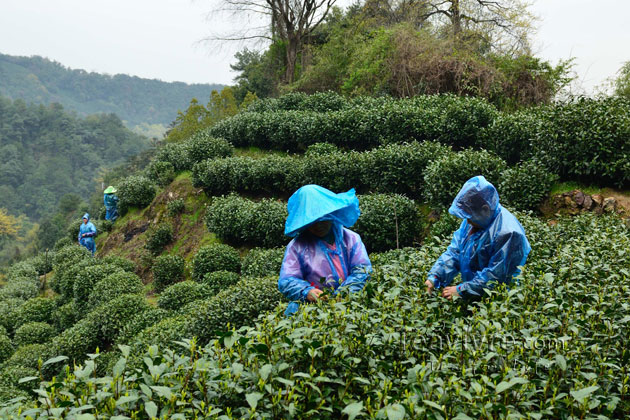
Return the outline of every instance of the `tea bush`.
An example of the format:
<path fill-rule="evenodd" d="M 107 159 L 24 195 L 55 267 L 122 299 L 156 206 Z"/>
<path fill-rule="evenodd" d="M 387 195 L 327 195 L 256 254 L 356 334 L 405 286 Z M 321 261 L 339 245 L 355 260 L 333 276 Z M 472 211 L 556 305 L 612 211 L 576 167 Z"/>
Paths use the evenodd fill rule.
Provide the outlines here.
<path fill-rule="evenodd" d="M 376 252 L 394 248 L 409 246 L 420 236 L 420 216 L 414 201 L 400 195 L 390 194 L 372 194 L 359 196 L 361 215 L 356 223 L 351 229 L 360 234 L 368 252 Z"/>
<path fill-rule="evenodd" d="M 147 166 L 145 170 L 146 177 L 157 185 L 163 187 L 169 185 L 175 178 L 175 170 L 172 163 L 158 160 L 152 160 Z"/>
<path fill-rule="evenodd" d="M 211 272 L 224 270 L 239 273 L 241 266 L 240 255 L 236 249 L 224 244 L 212 244 L 200 248 L 194 258 L 192 264 L 192 278 L 197 281 L 201 281 L 206 274 Z"/>
<path fill-rule="evenodd" d="M 542 202 L 548 195 L 554 182 L 558 179 L 557 175 L 550 172 L 542 165 L 534 161 L 526 161 L 514 167 L 506 169 L 502 174 L 500 181 L 497 187 L 498 189 L 501 201 L 507 204 L 512 208 L 519 210 L 536 210 Z"/>
<path fill-rule="evenodd" d="M 250 277 L 264 277 L 279 274 L 285 251 L 284 246 L 279 248 L 272 249 L 254 248 L 248 252 L 243 259 L 242 270 L 243 276 Z"/>
<path fill-rule="evenodd" d="M 16 315 L 19 310 L 21 306 L 25 301 L 20 298 L 4 298 L 0 300 L 0 325 L 4 330 L 9 331 L 13 331 L 16 320 Z"/>
<path fill-rule="evenodd" d="M 221 138 L 212 137 L 207 130 L 203 130 L 196 133 L 184 143 L 188 156 L 188 160 L 192 166 L 192 164 L 209 159 L 221 158 L 231 156 L 234 151 L 234 147 L 227 141 Z"/>
<path fill-rule="evenodd" d="M 124 179 L 118 186 L 118 191 L 119 203 L 118 207 L 120 213 L 124 215 L 127 210 L 132 207 L 144 208 L 151 203 L 156 193 L 155 187 L 149 179 L 143 176 L 132 175 Z"/>
<path fill-rule="evenodd" d="M 78 320 L 78 316 L 76 306 L 73 300 L 57 308 L 53 314 L 52 319 L 58 331 L 61 332 L 73 326 Z"/>
<path fill-rule="evenodd" d="M 321 155 L 326 155 L 331 154 L 340 153 L 339 149 L 336 145 L 329 143 L 314 143 L 307 147 L 305 154 L 306 157 L 311 157 Z"/>
<path fill-rule="evenodd" d="M 62 238 L 58 240 L 55 244 L 53 249 L 55 252 L 61 249 L 71 245 L 75 244 L 76 242 L 66 237 L 62 237 Z"/>
<path fill-rule="evenodd" d="M 52 265 L 54 254 L 53 250 L 52 252 L 48 252 L 48 255 L 44 252 L 28 260 L 28 262 L 32 264 L 36 271 L 39 276 L 46 274 L 52 271 L 53 267 Z"/>
<path fill-rule="evenodd" d="M 256 101 L 247 108 L 246 112 L 259 112 L 283 110 L 300 110 L 321 112 L 334 111 L 344 109 L 351 105 L 350 101 L 338 93 L 329 91 L 327 92 L 319 92 L 308 95 L 300 92 L 292 92 L 276 98 L 267 98 Z"/>
<path fill-rule="evenodd" d="M 209 231 L 214 233 L 223 241 L 236 245 L 249 244 L 266 247 L 273 247 L 285 244 L 289 241 L 283 234 L 284 224 L 287 215 L 286 204 L 270 199 L 266 199 L 256 202 L 234 195 L 222 197 L 215 197 L 206 212 L 205 221 Z"/>
<path fill-rule="evenodd" d="M 50 323 L 53 319 L 53 314 L 55 311 L 57 306 L 55 300 L 49 298 L 39 297 L 35 297 L 26 301 L 15 311 L 14 320 L 14 328 L 18 328 L 26 323 L 37 322 Z"/>
<path fill-rule="evenodd" d="M 5 366 L 20 366 L 34 369 L 38 369 L 38 360 L 44 355 L 45 357 L 49 343 L 44 344 L 29 344 L 18 347 L 10 358 L 6 361 Z"/>
<path fill-rule="evenodd" d="M 188 328 L 189 336 L 196 336 L 201 343 L 206 343 L 220 331 L 225 331 L 228 325 L 239 327 L 253 322 L 261 314 L 271 310 L 283 299 L 277 288 L 277 276 L 262 278 L 244 278 L 234 285 L 225 289 L 208 299 L 191 303 L 182 309 L 181 313 L 185 315 L 189 321 Z"/>
<path fill-rule="evenodd" d="M 4 300 L 13 298 L 28 299 L 35 297 L 39 295 L 39 281 L 34 282 L 32 278 L 20 277 L 22 278 L 16 278 L 11 281 L 0 289 L 0 300 Z"/>
<path fill-rule="evenodd" d="M 153 162 L 163 162 L 168 163 L 173 167 L 175 172 L 178 172 L 190 169 L 191 165 L 186 143 L 182 142 L 183 143 L 168 143 L 158 149 Z"/>
<path fill-rule="evenodd" d="M 178 198 L 170 201 L 167 204 L 167 212 L 170 217 L 174 217 L 179 214 L 183 213 L 185 210 L 185 203 L 183 199 L 182 198 Z"/>
<path fill-rule="evenodd" d="M 233 272 L 223 270 L 221 271 L 217 271 L 205 274 L 201 282 L 203 284 L 206 295 L 208 296 L 212 294 L 217 293 L 222 290 L 237 283 L 241 277 L 238 274 Z"/>
<path fill-rule="evenodd" d="M 496 186 L 502 173 L 506 168 L 505 162 L 497 156 L 485 151 L 464 150 L 460 152 L 443 156 L 428 165 L 424 175 L 425 197 L 428 201 L 437 206 L 449 207 L 457 194 L 465 182 L 472 177 L 482 174 L 488 181 Z"/>
<path fill-rule="evenodd" d="M 80 313 L 84 313 L 89 307 L 89 297 L 95 285 L 108 276 L 114 273 L 122 271 L 119 267 L 112 264 L 102 264 L 104 265 L 88 266 L 84 267 L 76 278 L 73 285 L 73 297 L 76 304 L 76 308 Z"/>
<path fill-rule="evenodd" d="M 98 260 L 100 264 L 110 264 L 114 265 L 127 272 L 132 273 L 136 270 L 136 264 L 132 261 L 128 259 L 122 257 L 116 256 L 106 256 Z"/>
<path fill-rule="evenodd" d="M 314 305 L 305 305 L 291 318 L 285 318 L 282 307 L 257 319 L 256 325 L 226 332 L 214 316 L 250 300 L 244 294 L 222 306 L 220 302 L 236 293 L 227 290 L 213 299 L 188 305 L 191 321 L 185 316 L 167 319 L 140 334 L 146 341 L 122 352 L 123 363 L 141 362 L 99 381 L 81 373 L 80 367 L 59 379 L 59 385 L 42 384 L 41 391 L 51 398 L 51 405 L 66 411 L 91 403 L 101 416 L 126 415 L 146 409 L 208 418 L 253 416 L 268 418 L 320 416 L 339 419 L 352 414 L 369 418 L 556 418 L 623 418 L 630 408 L 627 396 L 627 350 L 620 344 L 629 340 L 627 306 L 630 293 L 625 272 L 630 265 L 630 233 L 618 218 L 585 216 L 560 220 L 554 227 L 523 214 L 518 215 L 535 247 L 517 285 L 497 290 L 480 302 L 468 305 L 427 294 L 418 284 L 448 242 L 447 238 L 432 246 L 389 253 L 389 264 L 375 271 L 369 286 L 363 293 Z M 199 340 L 205 347 L 180 342 L 191 331 L 206 331 Z M 43 402 L 32 402 L 33 416 L 50 408 Z M 111 404 L 123 396 L 131 396 L 128 405 Z M 262 284 L 256 278 L 250 288 L 242 287 L 240 294 Z M 17 404 L 0 413 L 5 416 L 18 410 Z M 269 292 L 275 291 L 275 278 L 269 278 Z M 286 392 L 292 392 L 292 399 L 276 398 Z M 70 397 L 73 406 L 59 405 Z M 147 349 L 149 343 L 162 346 Z M 160 375 L 149 374 L 159 368 Z"/>
<path fill-rule="evenodd" d="M 6 360 L 10 358 L 14 351 L 14 347 L 12 342 L 10 338 L 3 334 L 0 337 L 0 363 L 2 363 Z"/>
<path fill-rule="evenodd" d="M 117 297 L 93 310 L 86 318 L 95 328 L 98 332 L 97 338 L 100 342 L 102 348 L 106 344 L 115 342 L 120 332 L 134 317 L 150 308 L 150 306 L 143 295 L 133 294 L 126 294 Z"/>
<path fill-rule="evenodd" d="M 116 342 L 122 344 L 132 344 L 132 339 L 142 331 L 150 327 L 171 316 L 173 312 L 162 309 L 153 307 L 150 307 L 132 317 L 124 326 L 118 335 Z"/>
<path fill-rule="evenodd" d="M 16 329 L 13 340 L 16 346 L 21 346 L 31 344 L 42 344 L 47 342 L 57 335 L 56 329 L 52 326 L 43 322 L 29 322 Z"/>
<path fill-rule="evenodd" d="M 174 311 L 178 310 L 187 304 L 203 298 L 208 295 L 209 289 L 204 284 L 200 284 L 192 281 L 186 281 L 174 284 L 166 288 L 160 295 L 157 302 L 159 308 Z"/>
<path fill-rule="evenodd" d="M 0 389 L 5 388 L 10 388 L 15 387 L 16 391 L 28 392 L 32 390 L 32 388 L 36 387 L 39 380 L 39 373 L 37 369 L 20 366 L 6 366 L 0 373 Z M 16 394 L 10 395 L 6 399 L 0 390 L 0 401 L 5 401 L 9 399 L 24 396 L 26 396 L 20 392 L 16 392 Z M 36 378 L 33 380 L 20 383 L 20 379 L 34 376 Z"/>
<path fill-rule="evenodd" d="M 477 146 L 494 153 L 506 161 L 509 165 L 513 165 L 523 160 L 529 159 L 534 155 L 533 142 L 537 135 L 542 129 L 543 120 L 541 119 L 542 113 L 542 108 L 531 108 L 529 109 L 520 111 L 513 113 L 501 113 L 488 127 L 484 128 Z"/>
<path fill-rule="evenodd" d="M 37 281 L 39 275 L 38 271 L 35 265 L 30 261 L 22 261 L 14 264 L 7 270 L 6 277 L 9 282 L 19 278 L 29 278 Z"/>
<path fill-rule="evenodd" d="M 445 209 L 440 215 L 440 219 L 433 223 L 430 229 L 430 237 L 435 238 L 452 238 L 454 232 L 461 226 L 462 220 L 452 215 Z"/>
<path fill-rule="evenodd" d="M 160 224 L 150 229 L 147 234 L 147 238 L 145 244 L 145 248 L 150 251 L 154 255 L 159 255 L 164 249 L 167 245 L 173 241 L 173 226 L 169 223 L 160 223 Z"/>
<path fill-rule="evenodd" d="M 176 255 L 164 255 L 156 258 L 153 264 L 152 270 L 154 282 L 153 282 L 155 290 L 159 292 L 163 290 L 170 285 L 183 280 L 185 272 L 185 263 L 184 259 Z"/>
<path fill-rule="evenodd" d="M 103 279 L 96 282 L 88 298 L 89 306 L 93 308 L 125 294 L 139 294 L 143 293 L 143 284 L 140 278 L 136 274 L 120 271 L 109 275 Z"/>

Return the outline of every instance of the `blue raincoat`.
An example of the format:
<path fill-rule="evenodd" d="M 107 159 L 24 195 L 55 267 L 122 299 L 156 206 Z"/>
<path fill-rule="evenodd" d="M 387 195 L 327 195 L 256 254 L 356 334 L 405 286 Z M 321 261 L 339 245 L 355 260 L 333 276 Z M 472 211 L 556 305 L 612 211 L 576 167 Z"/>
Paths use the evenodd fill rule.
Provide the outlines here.
<path fill-rule="evenodd" d="M 290 198 L 288 204 L 288 216 L 285 226 L 285 234 L 294 238 L 287 246 L 278 282 L 278 289 L 291 301 L 285 313 L 287 316 L 296 312 L 300 302 L 304 302 L 309 291 L 315 288 L 322 290 L 327 287 L 335 293 L 341 288 L 347 288 L 350 292 L 361 291 L 373 270 L 365 247 L 358 234 L 344 227 L 354 225 L 360 214 L 358 200 L 353 189 L 345 193 L 336 194 L 322 187 L 315 185 L 306 185 L 297 190 Z M 334 244 L 330 245 L 323 240 L 307 233 L 301 234 L 310 224 L 326 220 L 332 221 L 332 231 L 334 235 Z M 343 273 L 338 273 L 333 262 L 338 255 Z"/>
<path fill-rule="evenodd" d="M 483 288 L 491 288 L 500 283 L 511 283 L 513 277 L 520 272 L 518 267 L 524 265 L 531 248 L 523 228 L 514 215 L 500 205 L 498 193 L 494 186 L 482 176 L 472 178 L 466 182 L 452 203 L 449 213 L 463 220 L 459 229 L 455 232 L 450 245 L 433 266 L 428 276 L 436 288 L 449 286 L 457 273 L 461 273 L 462 283 L 457 286 L 457 293 L 465 299 L 478 298 L 483 295 Z"/>
<path fill-rule="evenodd" d="M 105 219 L 108 220 L 115 221 L 118 216 L 117 206 L 119 199 L 116 195 L 112 193 L 107 193 L 109 194 L 104 194 L 104 203 L 106 210 L 106 214 Z"/>
<path fill-rule="evenodd" d="M 79 244 L 85 247 L 94 255 L 95 251 L 95 243 L 94 238 L 97 233 L 97 231 L 93 223 L 89 221 L 90 217 L 88 213 L 83 215 L 83 219 L 87 219 L 88 221 L 87 223 L 82 223 L 79 230 L 78 239 Z"/>

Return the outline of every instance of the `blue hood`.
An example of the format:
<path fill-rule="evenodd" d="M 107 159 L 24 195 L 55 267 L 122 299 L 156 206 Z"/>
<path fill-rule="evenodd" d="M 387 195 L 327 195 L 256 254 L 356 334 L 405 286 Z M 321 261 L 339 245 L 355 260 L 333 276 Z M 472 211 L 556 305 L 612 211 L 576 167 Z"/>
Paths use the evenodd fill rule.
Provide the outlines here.
<path fill-rule="evenodd" d="M 85 213 L 82 217 L 82 219 L 87 219 L 89 222 L 90 218 L 90 217 L 88 213 Z"/>
<path fill-rule="evenodd" d="M 347 227 L 352 226 L 357 220 L 360 215 L 359 202 L 354 189 L 352 189 L 345 193 L 341 193 L 337 194 L 327 189 L 317 185 L 306 185 L 297 190 L 289 199 L 287 207 L 288 209 L 288 216 L 285 225 L 285 235 L 292 237 L 296 236 L 307 226 L 317 221 L 326 220 L 330 220 L 337 224 Z"/>
<path fill-rule="evenodd" d="M 499 196 L 495 187 L 482 176 L 476 176 L 467 181 L 457 195 L 449 209 L 449 213 L 459 218 L 468 220 L 483 228 L 487 227 L 494 219 L 500 211 Z"/>

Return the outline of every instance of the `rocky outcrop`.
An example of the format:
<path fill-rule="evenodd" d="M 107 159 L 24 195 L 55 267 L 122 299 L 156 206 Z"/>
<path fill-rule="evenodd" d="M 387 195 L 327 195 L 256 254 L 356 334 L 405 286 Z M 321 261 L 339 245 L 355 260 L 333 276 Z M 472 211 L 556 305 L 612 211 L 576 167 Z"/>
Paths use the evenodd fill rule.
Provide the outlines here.
<path fill-rule="evenodd" d="M 565 210 L 570 214 L 578 214 L 584 212 L 594 212 L 598 214 L 609 213 L 624 213 L 624 209 L 617 201 L 614 197 L 605 197 L 599 194 L 589 195 L 579 190 L 572 191 L 557 195 L 552 198 L 553 206 L 560 210 Z"/>

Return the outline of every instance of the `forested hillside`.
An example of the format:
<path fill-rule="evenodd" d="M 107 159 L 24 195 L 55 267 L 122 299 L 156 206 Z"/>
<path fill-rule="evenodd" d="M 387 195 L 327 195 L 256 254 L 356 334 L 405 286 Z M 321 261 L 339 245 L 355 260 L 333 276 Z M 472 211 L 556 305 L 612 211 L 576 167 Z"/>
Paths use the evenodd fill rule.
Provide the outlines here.
<path fill-rule="evenodd" d="M 127 129 L 115 114 L 94 115 L 82 118 L 68 112 L 59 104 L 45 105 L 28 105 L 22 100 L 13 101 L 0 96 L 0 208 L 5 208 L 14 215 L 24 214 L 35 220 L 54 212 L 63 194 L 74 193 L 86 200 L 95 187 L 95 179 L 101 169 L 122 163 L 127 157 L 138 154 L 149 147 L 149 141 L 144 137 L 136 134 Z"/>
<path fill-rule="evenodd" d="M 209 98 L 212 90 L 220 90 L 223 86 L 214 84 L 188 84 L 180 82 L 167 83 L 159 80 L 142 78 L 120 74 L 112 76 L 68 68 L 56 62 L 40 57 L 18 57 L 0 54 L 0 94 L 15 99 L 21 98 L 27 102 L 44 103 L 57 102 L 83 116 L 96 113 L 115 113 L 130 127 L 144 124 L 159 124 L 165 127 L 172 121 L 178 110 L 185 109 L 193 97 L 202 100 Z"/>

